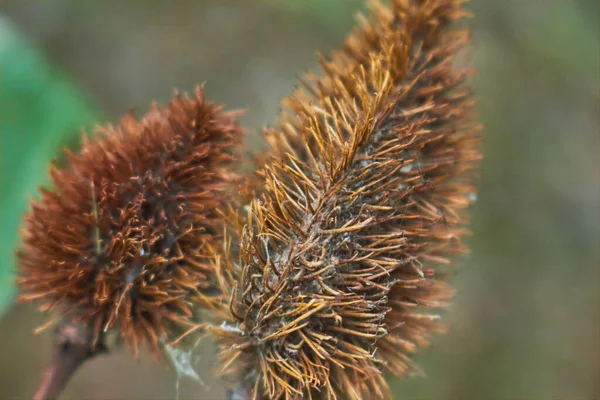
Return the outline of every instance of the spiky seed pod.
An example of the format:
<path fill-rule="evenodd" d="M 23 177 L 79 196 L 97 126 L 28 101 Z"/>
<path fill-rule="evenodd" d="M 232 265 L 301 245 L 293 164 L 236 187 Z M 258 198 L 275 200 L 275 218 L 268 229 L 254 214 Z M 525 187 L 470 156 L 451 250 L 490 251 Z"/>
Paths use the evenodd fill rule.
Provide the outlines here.
<path fill-rule="evenodd" d="M 242 235 L 239 285 L 232 288 L 238 268 L 224 256 L 217 263 L 224 296 L 231 296 L 229 319 L 222 329 L 213 330 L 221 347 L 222 373 L 241 376 L 253 399 L 335 398 L 356 399 L 389 397 L 389 390 L 381 374 L 383 369 L 401 377 L 411 369 L 409 354 L 427 343 L 428 333 L 442 329 L 435 310 L 446 305 L 453 292 L 446 279 L 451 256 L 464 251 L 460 238 L 467 233 L 462 210 L 469 204 L 473 171 L 480 156 L 476 149 L 478 127 L 471 122 L 472 99 L 463 84 L 470 71 L 452 68 L 459 50 L 468 43 L 469 32 L 455 29 L 452 23 L 466 15 L 459 0 L 392 0 L 388 7 L 372 1 L 371 17 L 361 19 L 360 26 L 347 40 L 344 49 L 321 63 L 322 77 L 308 76 L 305 87 L 285 102 L 290 111 L 281 117 L 280 127 L 267 135 L 275 155 L 279 158 L 261 171 L 266 181 L 263 196 L 251 204 L 248 223 Z"/>
<path fill-rule="evenodd" d="M 157 352 L 160 338 L 167 338 L 171 328 L 187 329 L 192 312 L 189 295 L 205 287 L 211 268 L 200 247 L 222 236 L 223 224 L 216 210 L 228 201 L 230 184 L 235 175 L 229 171 L 242 131 L 236 123 L 237 112 L 221 112 L 221 107 L 204 99 L 203 89 L 198 87 L 193 98 L 177 94 L 165 109 L 156 105 L 139 122 L 131 115 L 125 116 L 118 126 L 101 127 L 96 138 L 83 140 L 81 153 L 68 155 L 68 166 L 64 168 L 51 167 L 50 174 L 55 190 L 41 189 L 41 199 L 33 202 L 31 211 L 26 217 L 23 232 L 23 248 L 18 253 L 21 300 L 41 302 L 41 311 L 58 310 L 74 320 L 92 324 L 96 335 L 115 326 L 136 354 L 141 343 Z"/>

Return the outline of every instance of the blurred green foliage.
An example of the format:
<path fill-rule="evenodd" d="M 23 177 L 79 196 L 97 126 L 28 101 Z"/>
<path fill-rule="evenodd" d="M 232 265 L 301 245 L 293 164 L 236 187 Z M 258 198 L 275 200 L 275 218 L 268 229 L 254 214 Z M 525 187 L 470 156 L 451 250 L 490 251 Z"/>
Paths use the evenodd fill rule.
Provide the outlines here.
<path fill-rule="evenodd" d="M 364 9 L 364 0 L 346 0 L 342 1 L 338 0 L 269 0 L 270 2 L 275 3 L 285 8 L 288 13 L 296 18 L 312 24 L 318 24 L 332 31 L 343 31 L 351 26 L 352 18 L 355 14 Z"/>
<path fill-rule="evenodd" d="M 0 315 L 8 308 L 14 296 L 14 253 L 18 240 L 17 230 L 28 205 L 26 200 L 35 193 L 37 185 L 47 183 L 47 170 L 49 162 L 59 155 L 61 148 L 73 140 L 83 126 L 95 120 L 95 114 L 82 94 L 66 78 L 49 66 L 42 56 L 4 19 L 0 19 L 0 191 L 0 261 Z"/>

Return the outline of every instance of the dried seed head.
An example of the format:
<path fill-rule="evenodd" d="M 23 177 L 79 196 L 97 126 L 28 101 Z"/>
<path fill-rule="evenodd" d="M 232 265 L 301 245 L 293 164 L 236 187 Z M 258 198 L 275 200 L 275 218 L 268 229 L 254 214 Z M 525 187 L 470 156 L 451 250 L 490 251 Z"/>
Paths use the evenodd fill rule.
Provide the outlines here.
<path fill-rule="evenodd" d="M 240 267 L 224 258 L 218 259 L 217 268 L 223 290 L 231 304 L 227 326 L 237 329 L 213 329 L 221 346 L 222 374 L 241 376 L 253 398 L 384 398 L 390 393 L 381 372 L 386 370 L 400 377 L 412 369 L 409 354 L 427 343 L 428 333 L 443 330 L 435 310 L 446 305 L 453 292 L 446 280 L 450 257 L 465 250 L 461 244 L 465 221 L 462 210 L 468 206 L 474 169 L 480 156 L 476 150 L 478 127 L 470 123 L 473 101 L 463 84 L 470 71 L 452 68 L 459 50 L 468 43 L 468 32 L 454 29 L 452 23 L 466 15 L 459 0 L 392 0 L 388 7 L 372 1 L 371 18 L 361 18 L 359 28 L 347 39 L 344 49 L 321 61 L 322 76 L 307 76 L 304 87 L 285 102 L 290 111 L 282 116 L 279 128 L 266 133 L 276 160 L 264 167 L 262 174 L 266 182 L 262 197 L 252 203 L 247 225 L 242 234 Z M 225 318 L 228 313 L 224 305 L 220 311 Z M 235 275 L 240 273 L 239 284 L 235 287 Z"/>
<path fill-rule="evenodd" d="M 23 249 L 18 252 L 21 299 L 25 301 L 39 300 L 43 311 L 59 310 L 74 320 L 93 324 L 96 336 L 114 326 L 120 329 L 121 335 L 137 354 L 139 344 L 148 344 L 152 350 L 158 350 L 159 338 L 167 338 L 170 328 L 189 326 L 192 313 L 188 294 L 204 288 L 212 268 L 199 248 L 222 235 L 223 225 L 216 210 L 227 201 L 226 195 L 234 175 L 227 169 L 234 156 L 234 148 L 241 140 L 241 130 L 236 123 L 236 112 L 222 113 L 219 106 L 205 100 L 202 88 L 198 88 L 193 98 L 177 95 L 165 109 L 156 106 L 139 122 L 131 115 L 126 115 L 118 126 L 101 128 L 97 138 L 83 140 L 81 153 L 68 155 L 68 166 L 63 169 L 52 167 L 50 173 L 55 191 L 41 189 L 41 200 L 34 201 L 23 231 Z"/>

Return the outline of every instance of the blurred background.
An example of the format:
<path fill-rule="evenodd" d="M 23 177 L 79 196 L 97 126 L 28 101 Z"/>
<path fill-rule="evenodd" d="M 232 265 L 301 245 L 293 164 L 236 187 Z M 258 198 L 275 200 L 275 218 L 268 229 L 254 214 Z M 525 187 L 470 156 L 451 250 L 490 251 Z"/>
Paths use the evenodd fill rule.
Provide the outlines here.
<path fill-rule="evenodd" d="M 434 339 L 432 347 L 419 353 L 416 359 L 428 376 L 391 381 L 396 398 L 469 399 L 600 399 L 600 76 L 599 6 L 597 0 L 473 0 L 469 7 L 478 15 L 470 21 L 474 31 L 472 62 L 479 72 L 473 83 L 485 131 L 482 147 L 485 156 L 478 199 L 472 210 L 472 254 L 461 263 L 455 282 L 460 294 L 446 316 L 452 327 L 451 333 Z M 280 98 L 291 91 L 298 75 L 315 66 L 315 51 L 327 52 L 340 45 L 362 3 L 358 0 L 244 0 L 84 2 L 57 0 L 51 2 L 4 0 L 0 5 L 0 274 L 0 399 L 25 399 L 31 395 L 50 354 L 50 332 L 34 335 L 31 331 L 45 320 L 33 307 L 13 304 L 12 272 L 18 225 L 37 184 L 47 183 L 46 168 L 51 159 L 60 159 L 62 147 L 77 148 L 80 131 L 97 123 L 114 122 L 131 108 L 140 116 L 148 109 L 151 100 L 167 103 L 174 88 L 187 92 L 206 80 L 207 98 L 249 111 L 242 121 L 249 129 L 248 152 L 263 147 L 259 127 L 275 122 Z M 170 399 L 176 396 L 177 375 L 144 356 L 139 360 L 122 351 L 92 360 L 77 372 L 63 399 Z M 180 399 L 222 399 L 222 385 L 211 377 L 212 351 L 207 348 L 196 365 L 205 385 L 183 378 L 179 385 Z"/>

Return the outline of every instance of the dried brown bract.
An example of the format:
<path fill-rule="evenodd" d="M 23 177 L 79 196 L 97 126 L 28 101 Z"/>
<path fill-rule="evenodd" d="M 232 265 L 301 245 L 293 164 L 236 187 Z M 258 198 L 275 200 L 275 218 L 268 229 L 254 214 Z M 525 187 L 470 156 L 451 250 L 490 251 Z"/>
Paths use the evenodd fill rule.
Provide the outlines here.
<path fill-rule="evenodd" d="M 476 149 L 478 127 L 471 120 L 473 101 L 463 83 L 471 71 L 453 66 L 461 49 L 469 42 L 469 31 L 454 28 L 455 21 L 467 16 L 459 0 L 393 0 L 387 5 L 371 1 L 371 18 L 361 18 L 359 27 L 346 41 L 344 49 L 321 61 L 321 76 L 309 75 L 304 82 L 304 88 L 284 102 L 290 112 L 283 113 L 279 127 L 266 133 L 276 159 L 265 166 L 261 173 L 265 180 L 264 194 L 252 203 L 241 241 L 241 260 L 238 266 L 224 256 L 217 260 L 218 275 L 226 298 L 220 314 L 228 321 L 219 329 L 213 329 L 221 348 L 222 373 L 242 379 L 253 399 L 310 398 L 364 399 L 389 397 L 389 389 L 381 374 L 385 370 L 401 377 L 413 369 L 409 355 L 426 344 L 429 333 L 443 330 L 436 312 L 448 304 L 453 292 L 446 279 L 451 256 L 465 251 L 460 239 L 466 234 L 463 209 L 469 206 L 474 168 L 481 157 Z"/>
<path fill-rule="evenodd" d="M 18 252 L 21 299 L 25 301 L 39 300 L 43 311 L 58 310 L 74 320 L 92 324 L 96 337 L 114 326 L 136 354 L 141 343 L 157 352 L 160 338 L 168 338 L 170 328 L 188 329 L 192 313 L 190 295 L 206 287 L 211 267 L 200 247 L 222 236 L 223 223 L 216 209 L 229 202 L 231 181 L 236 177 L 229 171 L 236 145 L 241 141 L 242 131 L 236 123 L 237 112 L 221 112 L 221 107 L 204 99 L 202 88 L 198 88 L 193 98 L 177 95 L 166 108 L 156 106 L 138 122 L 132 115 L 125 116 L 119 125 L 100 128 L 97 137 L 84 140 L 79 154 L 69 154 L 67 168 L 51 167 L 50 174 L 55 190 L 42 189 L 41 200 L 34 201 L 23 231 L 24 247 Z"/>

